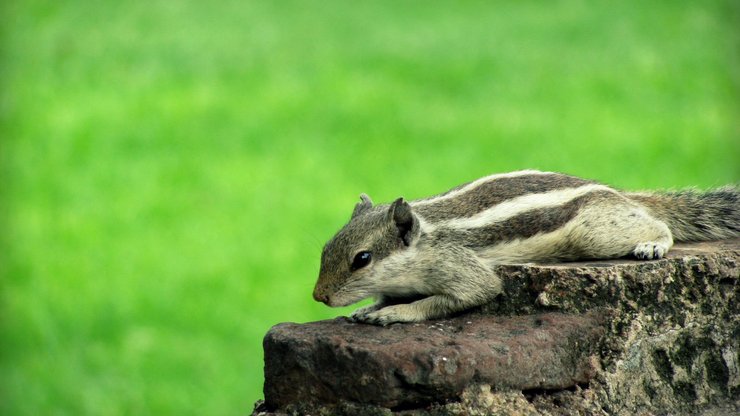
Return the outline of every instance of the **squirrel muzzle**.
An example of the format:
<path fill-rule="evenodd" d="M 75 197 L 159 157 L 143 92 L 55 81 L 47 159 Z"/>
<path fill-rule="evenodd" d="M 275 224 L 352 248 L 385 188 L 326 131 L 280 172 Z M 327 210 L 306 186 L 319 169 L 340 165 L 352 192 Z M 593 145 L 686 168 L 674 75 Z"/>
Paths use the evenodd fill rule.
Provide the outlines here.
<path fill-rule="evenodd" d="M 329 296 L 323 293 L 320 289 L 319 285 L 316 285 L 313 292 L 313 297 L 315 301 L 321 302 L 328 305 L 329 297 Z"/>

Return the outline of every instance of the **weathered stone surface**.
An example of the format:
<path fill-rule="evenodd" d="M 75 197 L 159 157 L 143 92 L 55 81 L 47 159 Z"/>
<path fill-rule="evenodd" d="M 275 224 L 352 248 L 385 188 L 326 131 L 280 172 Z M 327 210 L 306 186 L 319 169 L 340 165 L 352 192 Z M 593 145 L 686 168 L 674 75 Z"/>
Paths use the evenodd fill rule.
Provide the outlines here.
<path fill-rule="evenodd" d="M 464 316 L 446 320 L 413 324 L 397 324 L 386 328 L 350 322 L 344 318 L 305 324 L 281 324 L 271 329 L 265 338 L 265 399 L 268 407 L 281 408 L 297 401 L 304 402 L 335 403 L 346 400 L 388 407 L 422 406 L 437 401 L 439 397 L 456 397 L 471 383 L 485 383 L 502 390 L 561 389 L 588 382 L 597 370 L 592 348 L 603 333 L 601 322 L 592 315 L 576 316 L 552 313 L 511 317 L 479 316 Z"/>
<path fill-rule="evenodd" d="M 481 313 L 500 314 L 533 313 L 544 310 L 554 310 L 571 313 L 598 310 L 605 311 L 607 318 L 606 336 L 602 339 L 600 361 L 603 369 L 590 387 L 599 394 L 598 402 L 610 414 L 659 413 L 692 414 L 707 406 L 740 397 L 740 372 L 738 368 L 740 345 L 740 239 L 676 246 L 665 260 L 646 262 L 627 260 L 593 263 L 574 263 L 546 265 L 500 266 L 498 272 L 505 276 L 506 295 L 482 308 Z"/>
<path fill-rule="evenodd" d="M 541 265 L 507 265 L 496 268 L 504 280 L 505 294 L 489 304 L 454 319 L 416 324 L 398 324 L 385 328 L 351 324 L 342 319 L 302 325 L 289 324 L 275 327 L 266 338 L 266 368 L 301 368 L 303 378 L 267 376 L 265 388 L 267 403 L 258 410 L 303 414 L 373 415 L 378 414 L 432 415 L 510 414 L 617 414 L 740 414 L 740 240 L 676 246 L 665 260 L 643 262 L 627 260 Z M 536 338 L 536 316 L 547 316 L 549 326 L 564 329 L 545 333 L 542 344 L 532 344 L 530 368 L 522 354 L 496 354 L 496 345 Z M 460 341 L 475 324 L 483 335 L 477 350 Z M 557 346 L 572 345 L 576 327 L 588 328 L 584 340 L 567 355 Z M 521 381 L 537 379 L 531 368 L 544 365 L 545 380 L 538 386 Z M 491 371 L 503 362 L 492 357 L 512 357 L 508 371 Z M 380 366 L 360 377 L 341 378 L 353 371 L 374 368 L 371 363 Z M 522 335 L 505 332 L 528 322 Z M 488 344 L 491 361 L 475 357 L 483 352 Z M 296 395 L 293 403 L 284 404 L 291 393 Z M 323 336 L 305 328 L 320 328 Z M 317 383 L 309 392 L 306 382 Z M 592 325 L 602 321 L 600 332 Z M 571 374 L 571 383 L 562 382 Z M 483 381 L 481 374 L 492 375 Z M 304 345 L 295 340 L 302 337 Z"/>

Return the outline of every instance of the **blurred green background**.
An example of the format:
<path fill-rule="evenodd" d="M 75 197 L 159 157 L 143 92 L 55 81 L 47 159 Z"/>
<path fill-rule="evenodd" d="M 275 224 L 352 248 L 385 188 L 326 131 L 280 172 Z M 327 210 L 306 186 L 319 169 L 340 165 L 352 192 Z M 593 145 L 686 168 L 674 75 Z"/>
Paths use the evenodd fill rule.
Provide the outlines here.
<path fill-rule="evenodd" d="M 511 2 L 333 1 L 311 2 L 95 1 L 4 1 L 0 7 L 0 193 L 2 197 L 0 415 L 245 415 L 262 395 L 262 335 L 282 320 L 302 322 L 333 317 L 353 308 L 332 310 L 311 300 L 322 244 L 346 221 L 360 192 L 368 192 L 377 202 L 426 196 L 489 173 L 528 168 L 563 171 L 629 189 L 715 186 L 740 180 L 740 7 L 737 1 L 529 1 Z"/>

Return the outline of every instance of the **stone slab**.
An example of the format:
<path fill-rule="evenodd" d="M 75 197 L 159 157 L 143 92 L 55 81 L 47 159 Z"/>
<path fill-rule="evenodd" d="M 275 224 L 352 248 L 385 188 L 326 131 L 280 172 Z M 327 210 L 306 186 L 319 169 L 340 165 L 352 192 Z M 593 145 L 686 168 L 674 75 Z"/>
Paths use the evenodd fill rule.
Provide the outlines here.
<path fill-rule="evenodd" d="M 268 408 L 279 408 L 294 402 L 334 403 L 344 400 L 377 405 L 389 408 L 427 404 L 441 397 L 456 397 L 470 383 L 485 383 L 499 389 L 529 390 L 534 389 L 562 389 L 588 382 L 596 371 L 592 347 L 604 331 L 596 315 L 577 316 L 555 313 L 544 314 L 508 317 L 492 316 L 464 316 L 439 321 L 381 327 L 351 322 L 344 318 L 303 324 L 285 323 L 273 327 L 265 337 L 265 398 Z"/>

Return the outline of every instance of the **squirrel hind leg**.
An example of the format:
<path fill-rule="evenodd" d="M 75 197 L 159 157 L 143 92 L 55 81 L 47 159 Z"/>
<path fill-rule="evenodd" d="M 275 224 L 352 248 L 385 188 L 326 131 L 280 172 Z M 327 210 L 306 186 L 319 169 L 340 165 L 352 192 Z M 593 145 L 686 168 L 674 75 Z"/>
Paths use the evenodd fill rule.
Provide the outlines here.
<path fill-rule="evenodd" d="M 641 224 L 636 226 L 629 231 L 630 235 L 638 240 L 630 254 L 640 260 L 655 260 L 663 258 L 668 252 L 673 245 L 673 240 L 671 231 L 665 223 L 646 214 L 642 219 Z"/>
<path fill-rule="evenodd" d="M 641 260 L 661 259 L 665 256 L 673 244 L 673 238 L 670 230 L 666 224 L 647 213 L 644 209 L 630 204 L 619 207 L 614 206 L 583 212 L 579 217 L 574 228 L 571 233 L 571 241 L 579 241 L 585 243 L 579 246 L 586 258 L 615 258 L 631 256 Z"/>

